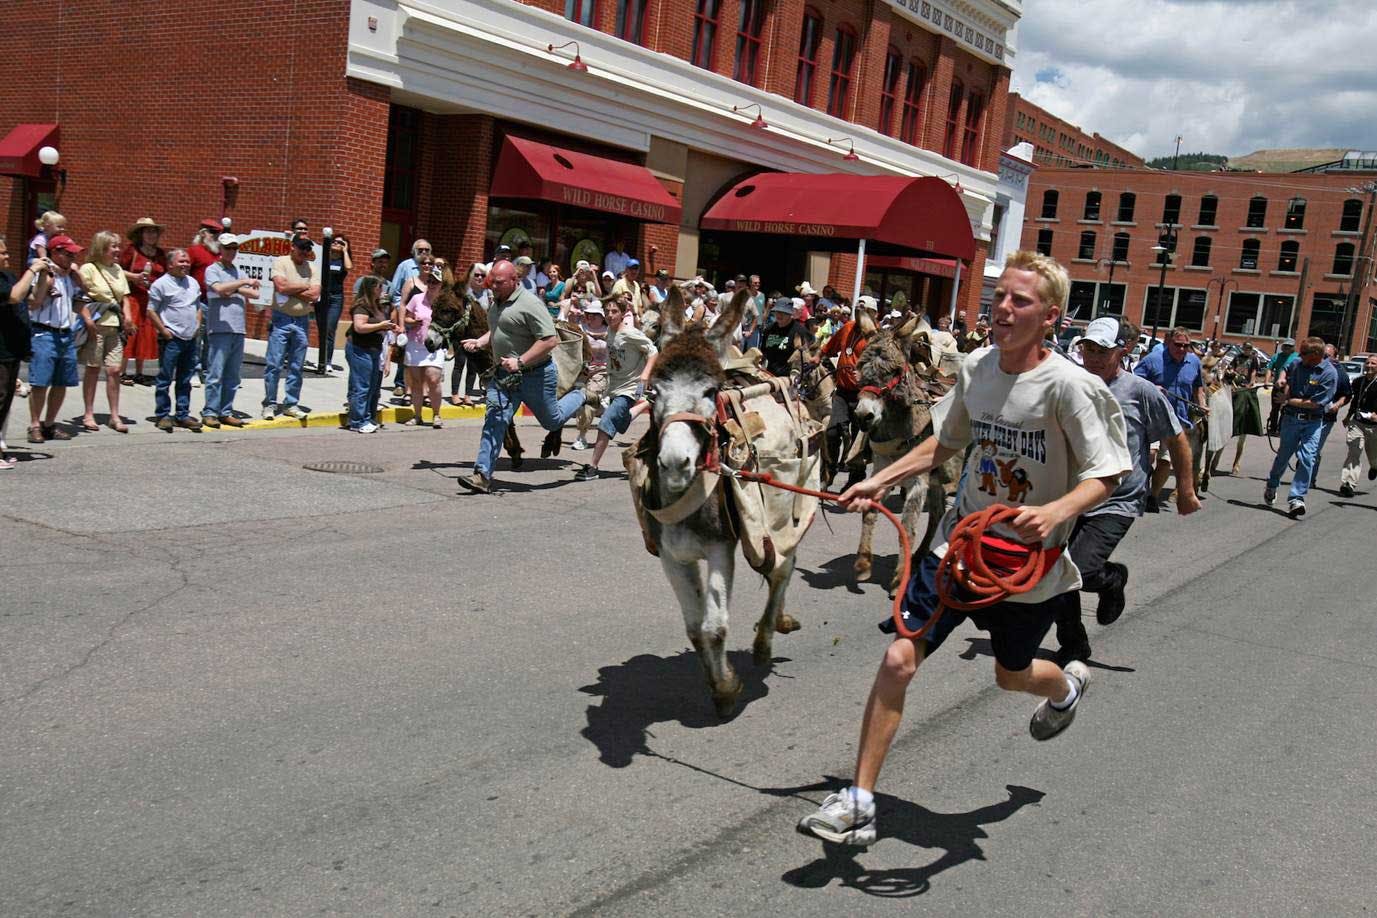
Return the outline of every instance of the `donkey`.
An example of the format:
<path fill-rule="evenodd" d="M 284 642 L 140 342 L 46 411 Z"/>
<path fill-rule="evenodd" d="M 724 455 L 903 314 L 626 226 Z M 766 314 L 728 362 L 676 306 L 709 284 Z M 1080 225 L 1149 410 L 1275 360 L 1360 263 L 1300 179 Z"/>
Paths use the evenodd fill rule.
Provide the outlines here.
<path fill-rule="evenodd" d="M 911 335 L 914 319 L 898 329 L 881 332 L 870 340 L 856 367 L 862 388 L 855 412 L 857 423 L 868 434 L 876 472 L 891 464 L 932 434 L 930 405 L 933 400 L 923 384 L 922 374 L 930 371 L 932 356 L 925 334 Z M 901 483 L 902 501 L 901 522 L 912 544 L 919 513 L 928 512 L 927 528 L 914 556 L 921 557 L 930 545 L 945 508 L 947 486 L 959 478 L 959 464 L 954 468 L 947 464 L 927 474 L 914 476 Z M 853 569 L 857 582 L 868 581 L 872 570 L 872 542 L 877 510 L 863 512 L 861 539 Z M 898 568 L 888 590 L 891 596 L 901 587 Z"/>
<path fill-rule="evenodd" d="M 703 468 L 709 450 L 715 447 L 717 396 L 727 380 L 722 364 L 750 292 L 741 290 L 708 330 L 685 324 L 682 293 L 674 286 L 662 311 L 661 348 L 652 373 L 648 393 L 652 398 L 652 434 L 657 439 L 649 493 L 661 508 L 688 507 L 702 496 L 696 509 L 674 522 L 661 523 L 648 513 L 643 519 L 648 539 L 657 546 L 663 569 L 679 601 L 689 639 L 699 655 L 719 717 L 731 716 L 743 685 L 726 656 L 729 606 L 738 538 L 731 517 L 728 483 L 718 478 L 704 496 L 692 492 L 706 490 L 712 477 Z M 796 564 L 792 551 L 782 555 L 767 577 L 769 593 L 765 609 L 756 626 L 752 655 L 757 666 L 767 666 L 772 658 L 772 639 L 780 620 L 786 589 Z M 767 446 L 783 452 L 790 448 L 788 417 L 780 407 L 780 418 L 766 418 Z M 706 562 L 706 585 L 702 577 L 699 562 Z"/>

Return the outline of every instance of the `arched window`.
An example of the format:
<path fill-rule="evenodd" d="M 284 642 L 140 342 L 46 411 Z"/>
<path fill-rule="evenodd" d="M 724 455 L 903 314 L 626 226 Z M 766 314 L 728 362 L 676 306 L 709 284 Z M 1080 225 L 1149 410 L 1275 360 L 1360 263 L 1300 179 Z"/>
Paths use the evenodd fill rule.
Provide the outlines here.
<path fill-rule="evenodd" d="M 1247 239 L 1243 241 L 1239 265 L 1239 268 L 1245 270 L 1257 270 L 1258 268 L 1260 249 L 1260 240 L 1254 239 Z"/>
<path fill-rule="evenodd" d="M 1097 234 L 1093 231 L 1083 231 L 1080 235 L 1077 258 L 1083 260 L 1093 260 L 1095 257 L 1095 251 L 1097 238 Z"/>
<path fill-rule="evenodd" d="M 1131 192 L 1124 192 L 1120 194 L 1117 214 L 1116 218 L 1118 222 L 1133 222 L 1134 218 L 1136 203 L 1136 195 Z"/>
<path fill-rule="evenodd" d="M 1198 236 L 1194 242 L 1191 265 L 1197 267 L 1208 267 L 1209 263 L 1212 245 L 1212 241 L 1210 237 L 1206 236 Z"/>
<path fill-rule="evenodd" d="M 1051 256 L 1053 240 L 1053 231 L 1050 229 L 1040 229 L 1038 233 L 1036 247 L 1036 251 L 1044 255 Z"/>
<path fill-rule="evenodd" d="M 886 135 L 892 135 L 894 128 L 894 112 L 897 102 L 898 86 L 903 69 L 903 62 L 899 51 L 892 46 L 887 51 L 881 91 L 881 102 L 879 116 L 879 130 Z"/>
<path fill-rule="evenodd" d="M 1295 272 L 1297 267 L 1300 243 L 1291 239 L 1281 244 L 1278 260 L 1277 270 L 1284 272 Z"/>
<path fill-rule="evenodd" d="M 1181 196 L 1176 194 L 1171 194 L 1164 197 L 1163 213 L 1161 223 L 1171 225 L 1180 223 L 1181 201 Z"/>
<path fill-rule="evenodd" d="M 1296 230 L 1303 229 L 1307 204 L 1306 198 L 1294 197 L 1288 201 L 1287 211 L 1284 223 L 1285 228 Z"/>
<path fill-rule="evenodd" d="M 827 114 L 845 119 L 857 43 L 856 33 L 851 26 L 843 24 L 837 28 L 834 40 L 834 52 L 828 90 Z"/>
<path fill-rule="evenodd" d="M 1363 208 L 1363 202 L 1359 199 L 1349 199 L 1344 202 L 1339 230 L 1346 232 L 1358 232 L 1360 225 Z"/>
<path fill-rule="evenodd" d="M 1114 233 L 1113 241 L 1112 260 L 1116 262 L 1127 262 L 1129 258 L 1129 250 L 1131 237 L 1129 233 L 1123 232 Z"/>
<path fill-rule="evenodd" d="M 1102 194 L 1098 191 L 1090 191 L 1086 193 L 1082 219 L 1089 220 L 1098 221 L 1100 217 Z"/>
<path fill-rule="evenodd" d="M 926 68 L 919 60 L 914 59 L 909 62 L 901 123 L 900 139 L 916 146 L 919 142 L 919 131 L 921 123 L 921 104 L 926 82 Z"/>
<path fill-rule="evenodd" d="M 1265 227 L 1268 202 L 1266 198 L 1261 196 L 1256 196 L 1250 199 L 1247 219 L 1245 224 L 1246 228 L 1260 228 Z"/>
<path fill-rule="evenodd" d="M 950 91 L 946 125 L 946 133 L 943 150 L 943 155 L 950 159 L 955 159 L 957 152 L 957 141 L 960 134 L 960 108 L 965 95 L 964 87 L 960 80 L 954 80 Z"/>
<path fill-rule="evenodd" d="M 1056 219 L 1059 199 L 1059 192 L 1054 189 L 1049 189 L 1044 192 L 1042 202 L 1041 219 Z"/>
<path fill-rule="evenodd" d="M 1201 198 L 1198 219 L 1198 224 L 1205 226 L 1216 226 L 1217 216 L 1218 198 L 1213 195 L 1206 195 Z"/>
<path fill-rule="evenodd" d="M 795 86 L 793 98 L 795 102 L 811 107 L 814 94 L 819 50 L 823 27 L 822 16 L 813 8 L 805 8 L 799 47 Z"/>
<path fill-rule="evenodd" d="M 1353 268 L 1355 248 L 1352 243 L 1340 243 L 1336 248 L 1331 273 L 1336 275 L 1349 276 L 1353 275 Z"/>

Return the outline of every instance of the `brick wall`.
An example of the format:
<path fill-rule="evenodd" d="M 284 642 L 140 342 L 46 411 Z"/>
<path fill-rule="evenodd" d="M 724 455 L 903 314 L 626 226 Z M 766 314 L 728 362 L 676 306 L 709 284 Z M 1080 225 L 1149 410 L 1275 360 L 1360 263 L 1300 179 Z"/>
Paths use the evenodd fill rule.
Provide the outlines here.
<path fill-rule="evenodd" d="M 1056 166 L 1066 166 L 1079 161 L 1129 167 L 1143 167 L 1144 159 L 1096 133 L 1087 132 L 1078 126 L 1057 116 L 1014 93 L 1009 93 L 1002 119 L 990 123 L 1000 126 L 1002 148 L 1007 149 L 1025 140 L 1034 144 L 1036 162 Z M 1051 133 L 1047 136 L 1043 136 L 1039 127 L 1044 127 Z M 1068 140 L 1070 147 L 1061 145 L 1063 136 Z"/>

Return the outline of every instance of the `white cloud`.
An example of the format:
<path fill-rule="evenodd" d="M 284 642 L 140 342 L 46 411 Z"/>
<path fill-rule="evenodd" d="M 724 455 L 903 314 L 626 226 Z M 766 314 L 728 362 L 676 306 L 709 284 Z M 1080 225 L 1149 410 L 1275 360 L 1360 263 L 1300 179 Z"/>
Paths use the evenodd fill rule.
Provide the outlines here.
<path fill-rule="evenodd" d="M 1372 67 L 1371 38 L 1377 31 L 1377 3 L 1299 0 L 1026 0 L 1019 30 L 1019 55 L 1010 87 L 1029 100 L 1091 132 L 1097 132 L 1147 158 L 1172 152 L 1177 134 L 1183 136 L 1182 149 L 1239 155 L 1261 148 L 1300 147 L 1377 148 L 1377 68 Z"/>

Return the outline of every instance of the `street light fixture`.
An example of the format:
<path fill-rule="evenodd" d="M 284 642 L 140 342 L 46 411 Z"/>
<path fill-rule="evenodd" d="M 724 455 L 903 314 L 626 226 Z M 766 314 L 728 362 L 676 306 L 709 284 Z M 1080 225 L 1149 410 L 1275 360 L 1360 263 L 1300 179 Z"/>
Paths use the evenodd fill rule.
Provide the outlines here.
<path fill-rule="evenodd" d="M 1212 327 L 1211 341 L 1217 341 L 1219 336 L 1219 329 L 1224 303 L 1225 292 L 1231 283 L 1236 293 L 1239 288 L 1237 280 L 1230 278 L 1212 278 L 1207 284 L 1207 293 L 1217 282 L 1220 286 L 1219 295 L 1219 301 L 1215 311 Z"/>
<path fill-rule="evenodd" d="M 829 145 L 838 146 L 844 141 L 849 144 L 848 151 L 842 158 L 845 161 L 853 162 L 859 161 L 859 157 L 855 154 L 854 147 L 854 140 L 849 137 L 832 138 L 828 137 L 825 142 Z"/>
<path fill-rule="evenodd" d="M 1158 331 L 1164 296 L 1165 278 L 1166 271 L 1176 245 L 1177 230 L 1175 224 L 1170 224 L 1166 235 L 1150 250 L 1157 254 L 1161 266 L 1158 291 L 1154 311 L 1154 319 L 1152 336 L 1153 346 L 1157 346 L 1158 340 Z"/>
<path fill-rule="evenodd" d="M 587 65 L 581 60 L 581 49 L 577 40 L 572 40 L 559 45 L 547 44 L 547 53 L 551 53 L 568 47 L 572 44 L 575 52 L 573 60 L 567 65 L 567 69 L 575 72 L 586 73 L 588 69 Z"/>
<path fill-rule="evenodd" d="M 767 128 L 768 124 L 763 118 L 763 110 L 759 103 L 753 103 L 741 106 L 733 105 L 731 110 L 735 113 L 743 113 L 751 108 L 755 108 L 757 113 L 755 118 L 750 124 L 751 128 L 763 130 Z"/>

